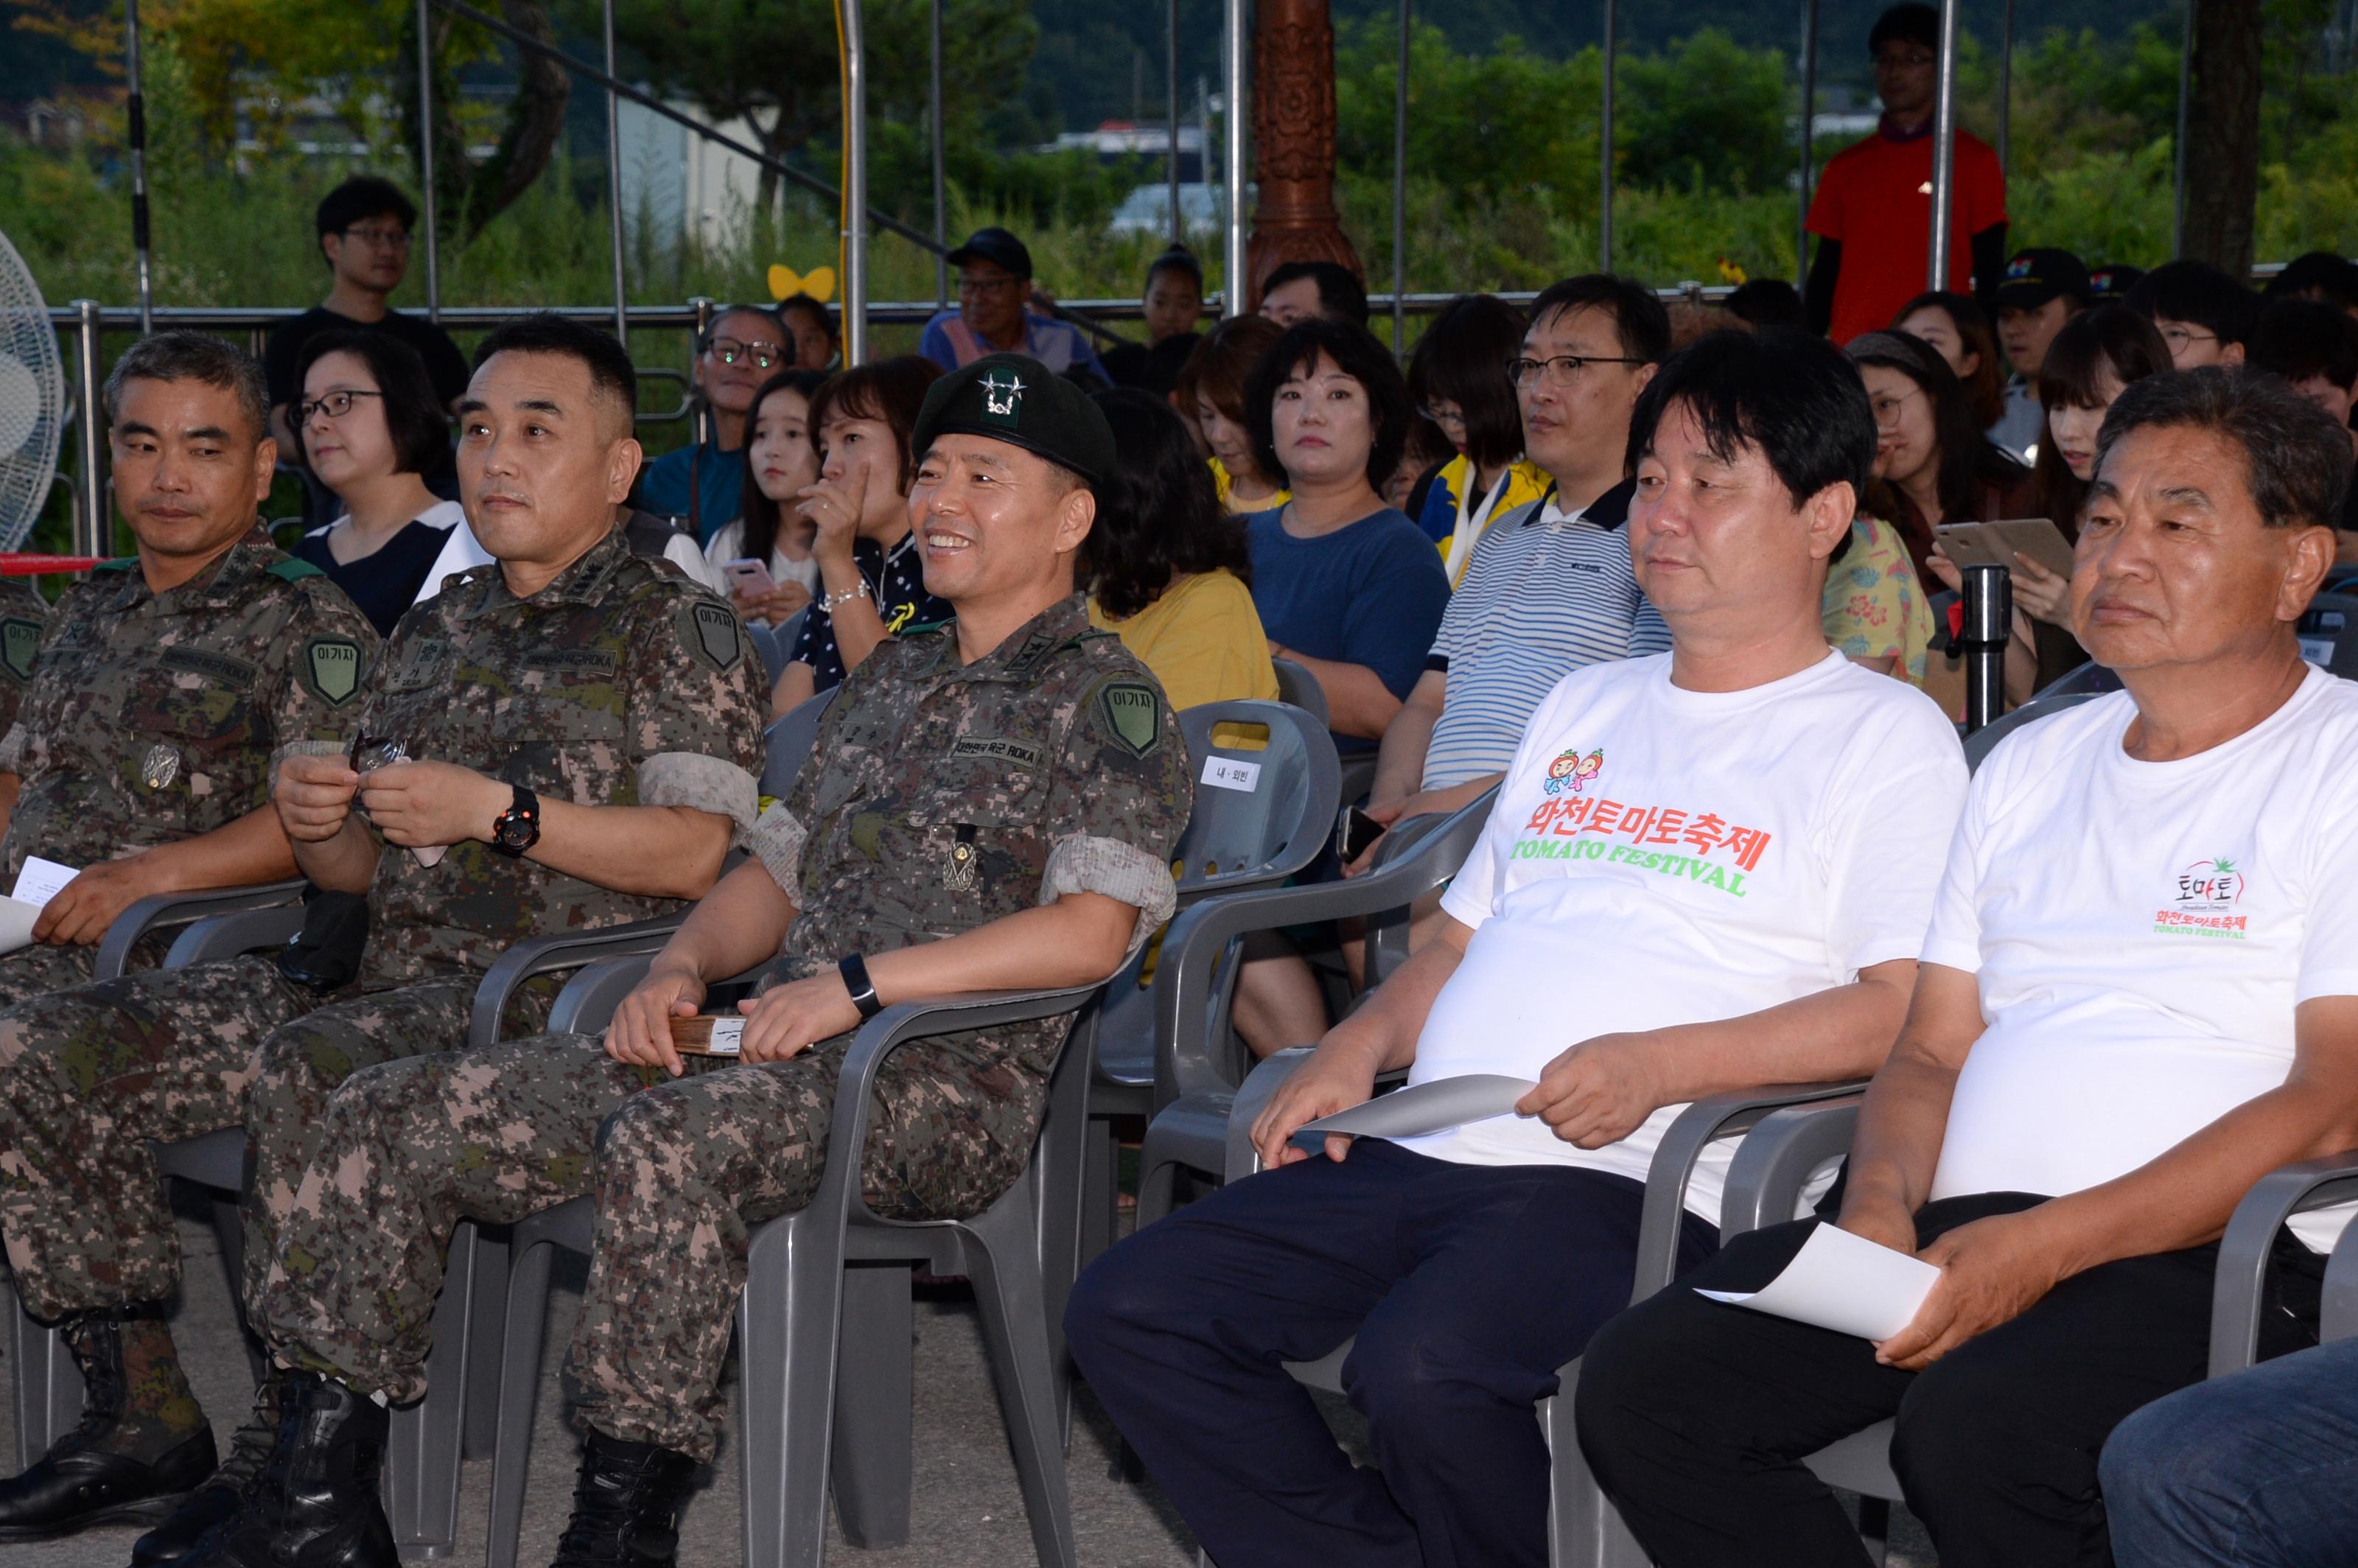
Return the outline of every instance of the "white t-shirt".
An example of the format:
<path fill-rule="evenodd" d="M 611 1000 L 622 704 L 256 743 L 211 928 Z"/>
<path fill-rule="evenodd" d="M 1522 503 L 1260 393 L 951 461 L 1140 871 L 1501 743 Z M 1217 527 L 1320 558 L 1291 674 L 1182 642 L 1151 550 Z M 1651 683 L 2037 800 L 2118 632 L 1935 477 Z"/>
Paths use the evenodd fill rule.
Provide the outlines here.
<path fill-rule="evenodd" d="M 2142 1166 L 2232 1108 L 2284 1083 L 2294 1057 L 2294 1006 L 2308 998 L 2358 994 L 2358 687 L 2314 669 L 2285 707 L 2244 735 L 2189 759 L 2154 763 L 2129 758 L 2121 742 L 2136 709 L 2127 693 L 2114 693 L 2022 728 L 1996 746 L 1975 776 L 1922 954 L 1923 961 L 1975 974 L 1985 1024 L 1956 1084 L 1931 1196 L 2012 1191 L 2058 1196 L 2102 1184 Z M 2313 1248 L 2329 1248 L 2348 1217 L 2339 1208 L 2297 1217 L 2294 1230 Z"/>
<path fill-rule="evenodd" d="M 1482 839 L 1444 898 L 1443 908 L 1475 931 L 1463 961 L 1437 998 L 1420 1039 L 1411 1082 L 1486 1072 L 1535 1079 L 1564 1050 L 1593 1036 L 1744 1016 L 1852 980 L 1863 968 L 1917 956 L 1967 778 L 1954 728 L 1922 693 L 1832 653 L 1798 675 L 1741 692 L 1701 694 L 1671 685 L 1670 654 L 1587 666 L 1564 678 L 1535 711 Z M 1663 1107 L 1623 1141 L 1592 1152 L 1558 1140 L 1541 1120 L 1510 1115 L 1401 1142 L 1428 1155 L 1475 1164 L 1577 1164 L 1645 1180 L 1653 1152 L 1683 1106 Z M 1687 1207 L 1715 1225 L 1732 1141 L 1707 1151 L 1688 1190 Z"/>

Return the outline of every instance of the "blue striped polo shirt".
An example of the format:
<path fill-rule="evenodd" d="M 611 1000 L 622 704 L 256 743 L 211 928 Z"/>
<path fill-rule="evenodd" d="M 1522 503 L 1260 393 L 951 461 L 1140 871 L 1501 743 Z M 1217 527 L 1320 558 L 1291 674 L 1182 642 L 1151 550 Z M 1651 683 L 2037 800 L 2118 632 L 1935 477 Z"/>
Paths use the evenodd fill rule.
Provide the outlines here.
<path fill-rule="evenodd" d="M 1538 704 L 1567 674 L 1592 664 L 1660 652 L 1671 646 L 1669 630 L 1637 586 L 1623 526 L 1635 483 L 1625 480 L 1578 513 L 1565 514 L 1550 492 L 1490 525 L 1476 545 L 1463 582 L 1450 600 L 1425 668 L 1446 672 L 1444 700 L 1425 759 L 1422 787 L 1431 791 L 1507 769 Z"/>

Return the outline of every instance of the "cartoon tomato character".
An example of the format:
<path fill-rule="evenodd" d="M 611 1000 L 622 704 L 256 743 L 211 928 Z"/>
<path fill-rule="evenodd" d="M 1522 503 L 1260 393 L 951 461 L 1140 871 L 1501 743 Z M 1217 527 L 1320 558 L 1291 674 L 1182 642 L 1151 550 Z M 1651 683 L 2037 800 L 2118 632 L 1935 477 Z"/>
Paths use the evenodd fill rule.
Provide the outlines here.
<path fill-rule="evenodd" d="M 1568 788 L 1571 794 L 1582 794 L 1585 782 L 1600 773 L 1603 763 L 1603 753 L 1601 748 L 1583 758 L 1575 746 L 1562 753 L 1551 762 L 1543 790 L 1546 795 L 1555 795 Z"/>

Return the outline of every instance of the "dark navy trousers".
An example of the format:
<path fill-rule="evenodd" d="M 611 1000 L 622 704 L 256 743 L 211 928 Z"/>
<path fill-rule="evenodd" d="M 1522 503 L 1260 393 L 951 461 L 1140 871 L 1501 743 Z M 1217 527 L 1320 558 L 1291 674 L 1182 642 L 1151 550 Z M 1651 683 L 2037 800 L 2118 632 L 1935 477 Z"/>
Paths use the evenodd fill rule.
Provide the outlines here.
<path fill-rule="evenodd" d="M 1643 1194 L 1640 1183 L 1606 1173 L 1549 1165 L 1487 1167 L 1447 1162 L 1365 1138 L 1341 1163 L 1321 1156 L 1232 1184 L 1112 1248 L 1079 1281 L 1065 1315 L 1069 1346 L 1081 1372 L 1219 1568 L 1347 1563 L 1356 1568 L 1497 1568 L 1546 1563 L 1550 1462 L 1533 1407 L 1558 1390 L 1557 1372 L 1629 1298 Z M 1368 1418 L 1379 1471 L 1355 1468 L 1283 1362 L 1315 1360 L 1356 1335 L 1342 1379 L 1351 1403 Z M 1716 1231 L 1689 1214 L 1681 1238 L 1682 1270 L 1708 1256 Z"/>

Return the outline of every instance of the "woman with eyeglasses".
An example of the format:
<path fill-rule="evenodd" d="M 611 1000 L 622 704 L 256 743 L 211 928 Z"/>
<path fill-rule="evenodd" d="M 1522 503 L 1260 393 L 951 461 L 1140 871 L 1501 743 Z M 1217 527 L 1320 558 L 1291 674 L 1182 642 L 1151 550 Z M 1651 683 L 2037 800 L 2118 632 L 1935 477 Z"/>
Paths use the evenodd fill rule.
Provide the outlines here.
<path fill-rule="evenodd" d="M 1527 324 L 1521 310 L 1490 295 L 1469 295 L 1452 301 L 1420 339 L 1407 373 L 1411 397 L 1422 418 L 1436 427 L 1456 454 L 1440 467 L 1413 516 L 1439 548 L 1451 586 L 1461 584 L 1476 542 L 1490 522 L 1544 494 L 1551 481 L 1546 472 L 1522 457 L 1523 431 L 1514 390 L 1504 367 L 1520 354 Z"/>
<path fill-rule="evenodd" d="M 1877 331 L 1855 338 L 1847 351 L 1862 375 L 1877 419 L 1879 441 L 1865 509 L 1897 531 L 1926 594 L 1952 586 L 1933 565 L 1937 553 L 1933 528 L 1945 522 L 2002 520 L 2038 515 L 2029 470 L 1985 438 L 1965 387 L 1939 352 L 1922 341 L 1904 333 Z"/>
<path fill-rule="evenodd" d="M 291 553 L 324 571 L 384 637 L 413 603 L 433 597 L 446 577 L 492 559 L 474 540 L 458 502 L 441 500 L 428 489 L 424 477 L 449 457 L 449 426 L 420 357 L 406 344 L 373 330 L 319 333 L 305 345 L 293 422 L 311 472 L 339 498 L 342 514 L 297 539 Z"/>
<path fill-rule="evenodd" d="M 690 374 L 694 395 L 711 418 L 711 438 L 665 454 L 646 466 L 638 481 L 638 506 L 654 514 L 687 519 L 698 547 L 708 545 L 724 524 L 739 517 L 744 483 L 747 416 L 755 392 L 774 372 L 790 367 L 795 356 L 777 319 L 770 311 L 751 306 L 727 307 L 713 317 L 699 341 Z"/>

